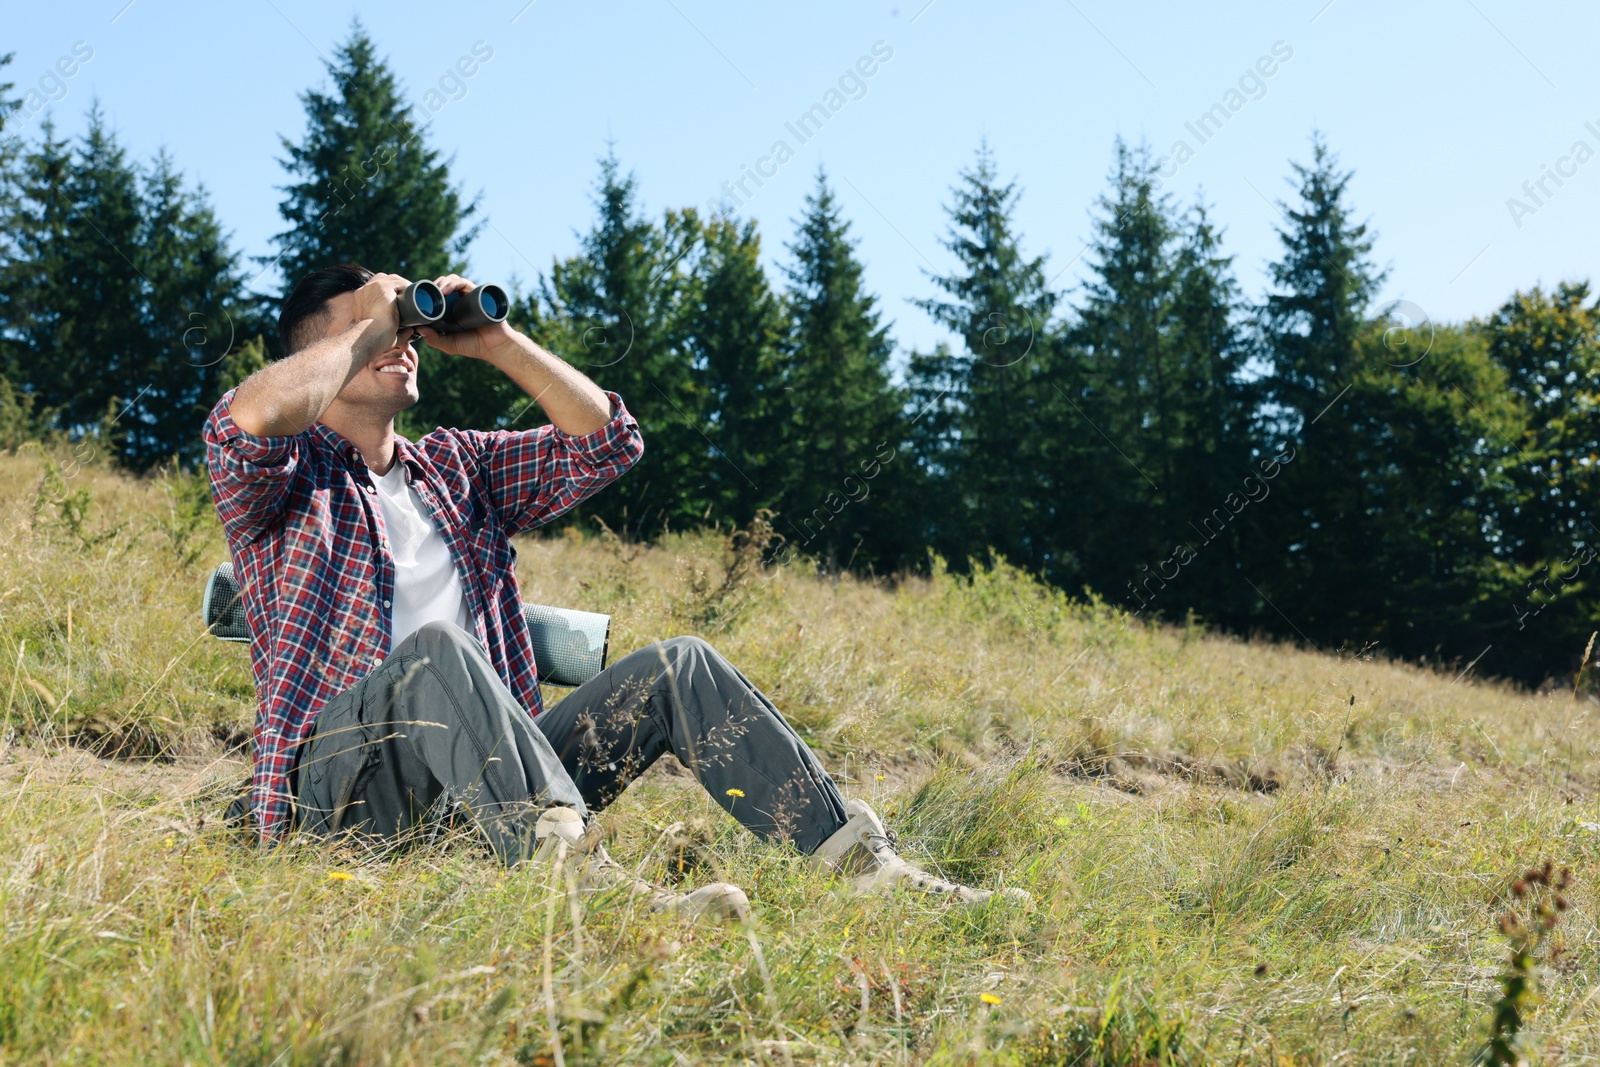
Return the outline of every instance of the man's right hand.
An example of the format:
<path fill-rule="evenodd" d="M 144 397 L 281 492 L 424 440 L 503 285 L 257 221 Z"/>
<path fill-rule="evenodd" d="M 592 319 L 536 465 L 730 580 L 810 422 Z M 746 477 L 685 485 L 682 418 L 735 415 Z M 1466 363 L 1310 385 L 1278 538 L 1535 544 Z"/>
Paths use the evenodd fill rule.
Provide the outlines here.
<path fill-rule="evenodd" d="M 353 293 L 352 316 L 357 323 L 362 325 L 361 354 L 369 359 L 376 354 L 403 346 L 398 337 L 399 327 L 398 297 L 412 283 L 400 275 L 379 273 Z"/>
<path fill-rule="evenodd" d="M 349 294 L 349 303 L 336 299 L 326 336 L 263 368 L 240 385 L 234 397 L 230 413 L 238 428 L 259 437 L 293 436 L 305 430 L 321 418 L 348 383 L 382 353 L 405 347 L 407 341 L 400 338 L 398 297 L 411 282 L 396 274 L 378 274 Z"/>

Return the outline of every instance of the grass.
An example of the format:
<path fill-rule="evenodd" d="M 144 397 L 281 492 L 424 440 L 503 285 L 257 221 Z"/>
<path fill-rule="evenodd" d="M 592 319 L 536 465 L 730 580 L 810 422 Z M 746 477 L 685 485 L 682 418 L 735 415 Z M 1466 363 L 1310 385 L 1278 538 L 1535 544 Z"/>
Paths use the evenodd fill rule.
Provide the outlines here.
<path fill-rule="evenodd" d="M 910 897 L 862 898 L 735 826 L 680 772 L 658 767 L 602 816 L 616 857 L 667 879 L 670 826 L 686 824 L 693 882 L 725 878 L 748 889 L 757 913 L 750 929 L 686 927 L 614 900 L 577 899 L 558 871 L 502 869 L 468 840 L 381 858 L 303 840 L 263 853 L 219 825 L 225 794 L 241 775 L 253 700 L 246 649 L 206 640 L 197 619 L 200 579 L 226 553 L 199 482 L 176 475 L 136 481 L 32 451 L 0 460 L 0 1062 L 313 1064 L 586 1063 L 1468 1064 L 1487 1041 L 1509 949 L 1498 924 L 1519 871 L 1548 857 L 1575 872 L 1558 953 L 1523 1004 L 1523 1051 L 1536 1062 L 1600 1063 L 1596 888 L 1600 883 L 1600 746 L 1595 703 L 1562 687 L 1536 694 L 1382 660 L 1211 636 L 1200 627 L 1155 627 L 1043 588 L 1005 565 L 889 583 L 742 568 L 735 548 L 715 536 L 677 536 L 649 549 L 571 533 L 520 542 L 520 578 L 528 598 L 613 613 L 613 651 L 685 631 L 707 636 L 775 699 L 845 785 L 888 813 L 908 854 L 954 877 L 1028 887 L 1038 910 L 958 912 Z"/>

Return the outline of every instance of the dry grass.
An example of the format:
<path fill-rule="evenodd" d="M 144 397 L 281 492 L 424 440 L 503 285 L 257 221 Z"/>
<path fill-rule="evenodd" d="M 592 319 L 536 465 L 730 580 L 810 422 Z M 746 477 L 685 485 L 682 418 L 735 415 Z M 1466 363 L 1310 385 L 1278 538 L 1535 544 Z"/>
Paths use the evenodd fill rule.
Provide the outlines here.
<path fill-rule="evenodd" d="M 911 898 L 861 899 L 734 826 L 682 776 L 653 772 L 604 815 L 618 857 L 665 878 L 668 825 L 691 824 L 700 879 L 724 877 L 748 888 L 758 914 L 750 931 L 683 927 L 615 901 L 579 900 L 548 870 L 504 871 L 470 841 L 381 859 L 303 841 L 263 854 L 218 826 L 222 793 L 242 772 L 237 750 L 253 707 L 246 650 L 205 640 L 197 616 L 200 578 L 225 550 L 189 479 L 129 480 L 32 456 L 0 458 L 0 1061 L 55 1063 L 554 1063 L 553 1018 L 563 1062 L 1216 1063 L 1466 1063 L 1483 1043 L 1506 945 L 1495 924 L 1513 874 L 1546 855 L 1576 872 L 1560 967 L 1543 975 L 1528 1047 L 1549 1063 L 1600 1063 L 1600 943 L 1593 925 L 1600 871 L 1600 749 L 1592 701 L 1464 681 L 1408 666 L 1145 625 L 1044 589 L 1005 567 L 889 584 L 823 578 L 800 566 L 724 583 L 729 550 L 714 537 L 678 537 L 651 549 L 568 535 L 522 542 L 520 574 L 528 598 L 614 613 L 613 650 L 682 632 L 701 632 L 768 691 L 852 791 L 876 798 L 914 855 L 952 875 L 990 884 L 1002 876 L 1035 892 L 1037 912 L 954 912 Z"/>

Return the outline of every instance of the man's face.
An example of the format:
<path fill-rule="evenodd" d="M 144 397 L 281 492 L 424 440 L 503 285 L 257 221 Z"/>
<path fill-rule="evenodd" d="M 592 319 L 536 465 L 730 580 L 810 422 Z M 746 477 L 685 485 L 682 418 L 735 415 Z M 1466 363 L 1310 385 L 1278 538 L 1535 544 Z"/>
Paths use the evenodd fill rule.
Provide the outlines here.
<path fill-rule="evenodd" d="M 399 343 L 410 337 L 412 331 L 407 327 L 396 339 L 396 343 L 375 357 L 349 381 L 339 395 L 338 401 L 362 408 L 378 410 L 390 416 L 415 405 L 419 399 L 417 371 L 418 356 L 409 343 Z M 345 292 L 330 299 L 326 306 L 329 313 L 325 336 L 332 337 L 344 332 L 354 325 L 354 294 Z"/>

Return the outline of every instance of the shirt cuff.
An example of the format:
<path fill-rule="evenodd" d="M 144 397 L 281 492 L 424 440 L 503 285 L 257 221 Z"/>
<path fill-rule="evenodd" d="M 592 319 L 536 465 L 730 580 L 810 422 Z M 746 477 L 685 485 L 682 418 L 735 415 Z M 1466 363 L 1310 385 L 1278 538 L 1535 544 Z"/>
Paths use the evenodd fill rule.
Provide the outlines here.
<path fill-rule="evenodd" d="M 633 453 L 640 450 L 642 442 L 637 423 L 617 394 L 607 391 L 605 395 L 610 402 L 613 415 L 608 423 L 586 435 L 572 435 L 551 427 L 573 451 L 591 463 L 596 463 L 610 459 L 620 453 Z"/>
<path fill-rule="evenodd" d="M 231 402 L 236 390 L 229 390 L 213 409 L 208 435 L 230 458 L 253 467 L 265 467 L 280 466 L 290 459 L 295 436 L 261 437 L 251 434 L 239 427 L 231 418 Z"/>

